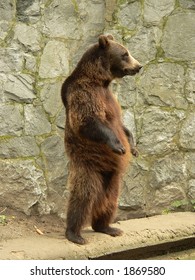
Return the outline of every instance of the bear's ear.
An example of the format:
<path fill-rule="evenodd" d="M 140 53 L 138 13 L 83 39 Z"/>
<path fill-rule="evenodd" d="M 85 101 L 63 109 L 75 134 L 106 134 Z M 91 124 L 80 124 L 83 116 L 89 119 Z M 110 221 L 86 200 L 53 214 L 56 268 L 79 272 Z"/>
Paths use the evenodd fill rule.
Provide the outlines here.
<path fill-rule="evenodd" d="M 110 34 L 108 34 L 107 37 L 109 40 L 114 40 L 114 37 Z"/>
<path fill-rule="evenodd" d="M 109 40 L 113 40 L 114 39 L 112 35 L 106 35 L 108 36 L 104 35 L 100 35 L 99 38 L 99 46 L 102 48 L 107 48 L 108 47 L 110 43 L 109 44 Z"/>

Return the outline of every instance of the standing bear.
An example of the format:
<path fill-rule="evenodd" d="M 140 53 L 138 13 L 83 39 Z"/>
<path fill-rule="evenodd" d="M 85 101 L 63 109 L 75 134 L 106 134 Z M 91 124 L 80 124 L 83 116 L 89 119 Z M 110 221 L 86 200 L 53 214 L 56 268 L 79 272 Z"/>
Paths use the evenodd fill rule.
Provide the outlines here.
<path fill-rule="evenodd" d="M 123 125 L 121 117 L 121 108 L 109 87 L 112 80 L 116 78 L 121 78 L 127 75 L 134 75 L 139 72 L 142 67 L 138 61 L 134 59 L 126 48 L 120 44 L 114 41 L 112 35 L 101 35 L 97 43 L 91 46 L 84 54 L 76 67 L 70 76 L 63 82 L 61 93 L 63 102 L 66 109 L 65 142 L 65 148 L 70 161 L 70 166 L 68 183 L 70 187 L 70 195 L 67 216 L 67 221 L 66 236 L 68 240 L 80 244 L 86 244 L 85 240 L 81 235 L 81 229 L 89 220 L 94 231 L 100 232 L 114 236 L 118 236 L 122 234 L 121 230 L 117 228 L 109 227 L 117 207 L 117 201 L 121 179 L 130 159 L 130 153 L 136 154 L 131 132 Z"/>

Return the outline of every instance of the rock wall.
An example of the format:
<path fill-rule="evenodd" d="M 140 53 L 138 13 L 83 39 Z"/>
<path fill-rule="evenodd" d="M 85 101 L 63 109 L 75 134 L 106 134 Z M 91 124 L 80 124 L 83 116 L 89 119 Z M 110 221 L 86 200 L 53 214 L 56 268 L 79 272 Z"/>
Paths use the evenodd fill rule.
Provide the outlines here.
<path fill-rule="evenodd" d="M 136 139 L 140 154 L 139 158 L 133 160 L 125 177 L 119 204 L 118 218 L 123 219 L 172 211 L 195 210 L 195 50 L 195 0 L 93 0 L 89 1 L 83 0 L 1 0 L 0 7 L 0 171 L 0 206 L 13 208 L 28 214 L 40 213 L 41 214 L 56 213 L 64 218 L 68 194 L 67 183 L 68 161 L 64 152 L 63 136 L 64 132 L 64 112 L 60 95 L 61 84 L 73 68 L 88 45 L 96 41 L 100 33 L 112 33 L 116 39 L 127 46 L 131 52 L 144 66 L 142 73 L 134 77 L 128 77 L 121 81 L 114 82 L 113 87 L 123 108 L 123 116 L 126 126 L 130 128 Z"/>

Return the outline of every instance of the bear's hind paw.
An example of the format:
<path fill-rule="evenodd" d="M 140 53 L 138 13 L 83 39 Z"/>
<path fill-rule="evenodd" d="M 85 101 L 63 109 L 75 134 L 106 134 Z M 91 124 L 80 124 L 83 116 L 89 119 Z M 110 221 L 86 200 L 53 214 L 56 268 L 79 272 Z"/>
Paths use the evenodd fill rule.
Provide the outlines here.
<path fill-rule="evenodd" d="M 113 237 L 120 236 L 123 234 L 123 231 L 117 228 L 111 227 L 105 227 L 107 228 L 103 228 L 95 229 L 96 232 L 99 232 L 107 234 L 113 236 Z"/>
<path fill-rule="evenodd" d="M 74 232 L 70 230 L 66 230 L 66 231 L 65 235 L 68 240 L 74 243 L 82 245 L 86 244 L 88 242 L 80 235 L 75 234 Z"/>

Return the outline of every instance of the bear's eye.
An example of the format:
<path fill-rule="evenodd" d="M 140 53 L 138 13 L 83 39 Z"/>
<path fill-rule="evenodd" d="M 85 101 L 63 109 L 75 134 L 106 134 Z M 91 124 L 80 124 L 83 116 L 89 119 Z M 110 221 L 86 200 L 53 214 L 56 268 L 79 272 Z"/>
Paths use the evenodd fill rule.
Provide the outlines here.
<path fill-rule="evenodd" d="M 122 54 L 122 58 L 125 59 L 130 55 L 128 54 L 130 53 L 126 52 Z"/>

